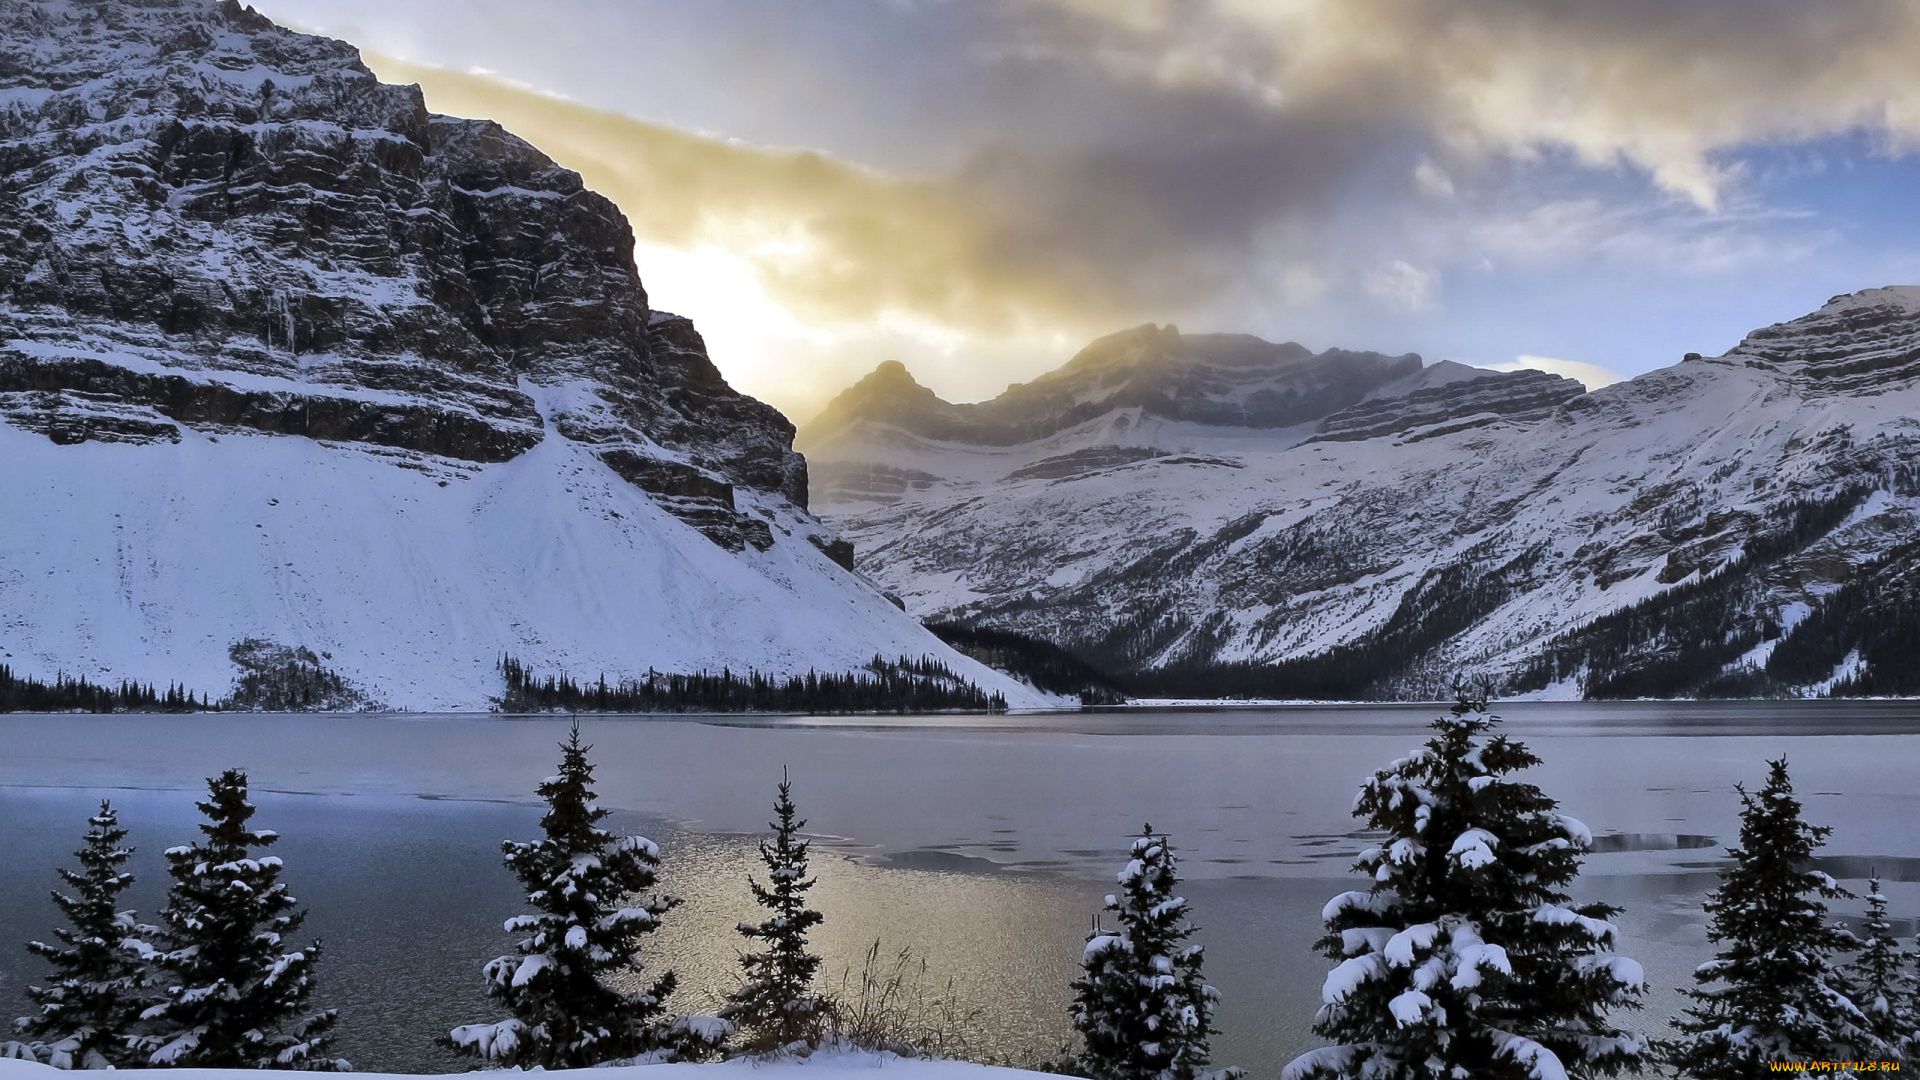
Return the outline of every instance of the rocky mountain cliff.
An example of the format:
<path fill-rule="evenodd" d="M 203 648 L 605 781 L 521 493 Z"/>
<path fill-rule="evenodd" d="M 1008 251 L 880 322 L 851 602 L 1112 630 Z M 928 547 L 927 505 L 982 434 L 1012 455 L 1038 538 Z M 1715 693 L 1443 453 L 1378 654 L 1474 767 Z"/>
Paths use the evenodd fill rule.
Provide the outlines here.
<path fill-rule="evenodd" d="M 927 619 L 1019 632 L 1060 644 L 1124 677 L 1134 692 L 1352 698 L 1435 696 L 1457 675 L 1491 675 L 1507 693 L 1559 697 L 1920 692 L 1920 289 L 1880 289 L 1836 298 L 1813 315 L 1755 332 L 1727 355 L 1686 361 L 1592 393 L 1560 377 L 1334 352 L 1309 360 L 1304 349 L 1241 338 L 1185 338 L 1150 326 L 1099 342 L 1087 352 L 1126 354 L 1134 383 L 1171 390 L 1102 396 L 1083 357 L 1041 380 L 1059 423 L 1024 414 L 1018 442 L 1000 420 L 1037 396 L 1023 386 L 982 405 L 946 405 L 889 365 L 846 393 L 798 437 L 812 462 L 815 507 L 855 542 L 860 564 Z M 1267 395 L 1240 420 L 1232 404 Z"/>
<path fill-rule="evenodd" d="M 632 261 L 632 235 L 619 210 L 530 145 L 489 122 L 428 114 L 417 88 L 380 84 L 346 43 L 289 32 L 231 0 L 0 0 L 0 457 L 9 464 L 0 483 L 0 658 L 20 672 L 185 681 L 220 691 L 230 643 L 250 637 L 320 650 L 390 705 L 482 705 L 500 652 L 585 677 L 708 666 L 848 670 L 879 652 L 959 660 L 844 566 L 844 544 L 806 511 L 807 473 L 784 416 L 725 384 L 689 321 L 651 308 Z"/>

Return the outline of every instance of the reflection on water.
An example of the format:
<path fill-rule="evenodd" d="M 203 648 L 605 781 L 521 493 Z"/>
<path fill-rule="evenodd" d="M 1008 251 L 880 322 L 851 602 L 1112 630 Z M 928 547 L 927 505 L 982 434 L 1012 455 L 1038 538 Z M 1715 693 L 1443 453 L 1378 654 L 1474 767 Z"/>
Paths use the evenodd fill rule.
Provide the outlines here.
<path fill-rule="evenodd" d="M 644 946 L 650 969 L 681 972 L 680 1009 L 711 1009 L 738 978 L 736 922 L 756 915 L 744 883 L 782 766 L 791 768 L 801 809 L 815 831 L 825 981 L 856 980 L 864 951 L 878 938 L 886 958 L 907 946 L 927 964 L 919 985 L 990 1034 L 975 1050 L 1017 1061 L 1054 1052 L 1068 1033 L 1064 1011 L 1084 932 L 1142 820 L 1172 832 L 1221 1002 L 1217 1059 L 1265 1075 L 1314 1042 L 1308 1030 L 1328 961 L 1311 952 L 1325 899 L 1360 883 L 1342 876 L 1367 837 L 1347 813 L 1358 781 L 1417 744 L 1436 709 L 1431 705 L 920 719 L 597 718 L 586 722 L 604 803 L 621 809 L 613 823 L 655 837 L 667 851 L 663 885 L 688 900 Z M 112 795 L 140 848 L 131 903 L 150 916 L 165 888 L 160 849 L 192 835 L 199 778 L 233 763 L 251 770 L 262 825 L 281 830 L 289 884 L 313 912 L 307 931 L 326 940 L 320 997 L 342 1010 L 341 1050 L 364 1068 L 430 1071 L 461 1067 L 429 1040 L 452 1025 L 498 1016 L 480 992 L 480 965 L 511 946 L 500 922 L 521 908 L 516 883 L 499 864 L 499 841 L 536 834 L 532 789 L 550 770 L 566 720 L 392 717 L 119 717 L 0 717 L 0 820 L 0 1020 L 18 1013 L 39 964 L 12 943 L 47 935 L 56 915 L 45 895 L 101 793 Z M 1708 948 L 1700 904 L 1738 827 L 1734 783 L 1760 779 L 1766 758 L 1787 753 L 1811 820 L 1837 828 L 1821 867 L 1852 883 L 1879 872 L 1903 932 L 1920 913 L 1920 852 L 1911 824 L 1920 805 L 1920 707 L 1907 702 L 1503 705 L 1509 727 L 1545 760 L 1530 776 L 1594 829 L 1597 843 L 1575 895 L 1624 906 L 1622 951 L 1644 963 L 1654 990 L 1638 1023 L 1657 1031 Z M 1858 916 L 1858 901 L 1835 904 L 1842 917 Z"/>
<path fill-rule="evenodd" d="M 500 840 L 536 837 L 540 807 L 403 798 L 314 797 L 255 791 L 256 824 L 283 834 L 273 851 L 287 862 L 283 878 L 311 915 L 297 940 L 321 939 L 318 1003 L 342 1010 L 336 1050 L 364 1070 L 440 1072 L 467 1066 L 431 1041 L 454 1025 L 504 1016 L 481 992 L 481 967 L 513 946 L 501 923 L 525 907 L 516 882 L 499 863 Z M 857 989 L 867 948 L 879 940 L 885 975 L 903 947 L 913 952 L 904 987 L 932 1014 L 947 1001 L 972 1029 L 993 1033 L 980 1052 L 1020 1060 L 1057 1051 L 1069 1037 L 1064 1008 L 1086 920 L 1083 896 L 1064 882 L 1011 876 L 891 870 L 868 866 L 827 842 L 815 852 L 813 904 L 831 917 L 813 936 L 824 987 Z M 47 894 L 100 798 L 112 798 L 137 850 L 129 866 L 139 879 L 123 901 L 150 921 L 164 903 L 166 876 L 162 848 L 193 838 L 198 818 L 189 793 L 0 788 L 0 863 L 14 870 L 0 879 L 0 1024 L 30 1009 L 24 990 L 46 969 L 17 944 L 49 935 L 60 919 Z M 661 888 L 685 899 L 642 944 L 646 970 L 678 972 L 677 1011 L 713 1011 L 740 980 L 738 922 L 761 918 L 744 881 L 762 870 L 752 838 L 684 833 L 657 819 L 616 812 L 608 827 L 652 836 L 666 849 Z"/>
<path fill-rule="evenodd" d="M 920 995 L 925 1005 L 950 1001 L 972 1029 L 993 1034 L 979 1050 L 1005 1058 L 1026 1059 L 1057 1052 L 1070 1036 L 1065 1010 L 1087 920 L 1084 891 L 1059 880 L 1017 875 L 882 869 L 816 843 L 812 865 L 818 881 L 808 901 L 828 917 L 811 938 L 823 961 L 822 986 L 849 996 L 857 992 L 866 952 L 878 940 L 882 975 L 892 971 L 902 949 L 912 950 L 905 992 Z M 748 872 L 766 882 L 753 840 L 741 837 L 681 836 L 668 848 L 663 886 L 687 900 L 649 946 L 660 962 L 680 972 L 685 988 L 677 1008 L 712 1010 L 740 980 L 738 922 L 764 919 L 744 884 Z"/>

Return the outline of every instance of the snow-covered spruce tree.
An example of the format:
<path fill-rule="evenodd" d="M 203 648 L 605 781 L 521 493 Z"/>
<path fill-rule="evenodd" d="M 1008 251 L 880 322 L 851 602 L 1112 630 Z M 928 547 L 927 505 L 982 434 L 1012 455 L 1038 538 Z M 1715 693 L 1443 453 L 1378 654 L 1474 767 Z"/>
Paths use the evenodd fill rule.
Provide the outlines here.
<path fill-rule="evenodd" d="M 1852 934 L 1831 922 L 1823 900 L 1851 896 L 1826 874 L 1807 866 L 1831 830 L 1804 822 L 1783 758 L 1769 762 L 1769 777 L 1757 796 L 1738 786 L 1743 807 L 1739 846 L 1728 849 L 1733 864 L 1704 905 L 1709 918 L 1708 940 L 1720 947 L 1714 958 L 1696 969 L 1697 988 L 1685 992 L 1696 1003 L 1673 1023 L 1682 1034 L 1666 1047 L 1668 1061 L 1679 1074 L 1704 1080 L 1755 1076 L 1767 1071 L 1767 1062 L 1885 1058 L 1893 1052 L 1873 1032 L 1833 956 L 1859 944 Z"/>
<path fill-rule="evenodd" d="M 806 907 L 805 897 L 816 881 L 808 876 L 808 841 L 796 838 L 807 822 L 798 818 L 789 781 L 783 772 L 770 827 L 776 831 L 771 842 L 762 841 L 758 849 L 769 874 L 767 887 L 750 878 L 748 883 L 757 903 L 768 910 L 770 916 L 758 924 L 741 922 L 737 931 L 761 947 L 740 956 L 746 981 L 730 995 L 718 1016 L 736 1026 L 736 1047 L 752 1055 L 817 1048 L 822 1034 L 825 1002 L 811 987 L 822 958 L 807 951 L 807 932 L 824 921 L 821 913 Z"/>
<path fill-rule="evenodd" d="M 326 1043 L 337 1014 L 332 1010 L 308 1012 L 319 945 L 285 952 L 286 938 L 298 929 L 305 916 L 279 879 L 283 866 L 279 857 L 252 854 L 278 840 L 277 833 L 249 826 L 256 808 L 247 800 L 247 776 L 235 768 L 209 779 L 209 800 L 196 804 L 208 820 L 199 825 L 203 841 L 165 851 L 172 881 L 151 956 L 160 999 L 143 1012 L 150 1029 L 138 1041 L 150 1065 L 205 1068 L 261 1068 L 338 1071 L 349 1069 L 347 1061 L 326 1056 Z"/>
<path fill-rule="evenodd" d="M 1879 877 L 1870 878 L 1864 934 L 1860 950 L 1847 967 L 1856 1003 L 1865 1014 L 1867 1027 L 1885 1044 L 1897 1052 L 1902 1052 L 1915 1024 L 1912 996 L 1904 961 L 1887 916 L 1887 902 Z"/>
<path fill-rule="evenodd" d="M 1457 702 L 1425 745 L 1363 783 L 1353 813 L 1386 837 L 1362 853 L 1354 868 L 1373 878 L 1369 890 L 1340 894 L 1325 906 L 1321 952 L 1338 963 L 1326 978 L 1313 1030 L 1336 1044 L 1303 1054 L 1283 1068 L 1282 1079 L 1357 1078 L 1368 1080 L 1484 1080 L 1602 1076 L 1646 1066 L 1646 1039 L 1609 1022 L 1611 1009 L 1638 1007 L 1644 979 L 1640 964 L 1613 952 L 1615 909 L 1602 904 L 1571 906 L 1566 892 L 1592 839 L 1584 824 L 1556 812 L 1556 803 L 1535 785 L 1506 778 L 1539 762 L 1522 745 L 1490 732 L 1499 719 L 1488 713 L 1485 692 L 1456 686 Z"/>
<path fill-rule="evenodd" d="M 643 992 L 625 993 L 602 982 L 607 975 L 640 973 L 639 938 L 658 927 L 660 916 L 679 903 L 677 897 L 636 895 L 653 887 L 660 853 L 652 841 L 639 836 L 618 836 L 597 826 L 611 812 L 595 805 L 592 770 L 577 725 L 563 744 L 560 771 L 536 789 L 549 806 L 540 823 L 545 838 L 531 842 L 503 842 L 503 862 L 521 881 L 534 912 L 507 920 L 506 930 L 528 935 L 516 943 L 516 954 L 489 961 L 484 970 L 487 994 L 507 1005 L 513 1016 L 501 1021 L 456 1027 L 447 1039 L 455 1049 L 502 1066 L 577 1068 L 649 1054 L 684 1043 L 692 1035 L 716 1042 L 725 1032 L 707 1024 L 677 1031 L 664 1018 L 665 1000 L 677 983 L 672 972 L 665 973 Z"/>
<path fill-rule="evenodd" d="M 1911 968 L 1905 975 L 1901 984 L 1907 1006 L 1907 1024 L 1898 1047 L 1902 1052 L 1905 1061 L 1920 1063 L 1920 935 L 1916 935 L 1914 952 L 1907 955 L 1911 960 Z"/>
<path fill-rule="evenodd" d="M 1186 943 L 1194 931 L 1187 919 L 1187 902 L 1173 892 L 1178 880 L 1171 844 L 1147 825 L 1131 847 L 1131 860 L 1117 879 L 1123 890 L 1106 898 L 1104 910 L 1115 915 L 1117 926 L 1110 934 L 1096 930 L 1085 944 L 1082 976 L 1071 985 L 1076 995 L 1069 1012 L 1086 1045 L 1076 1063 L 1077 1071 L 1096 1080 L 1234 1080 L 1244 1074 L 1238 1068 L 1212 1069 L 1210 1053 L 1211 1019 L 1219 992 L 1203 981 L 1203 947 Z"/>
<path fill-rule="evenodd" d="M 58 945 L 33 940 L 27 950 L 47 960 L 52 970 L 45 984 L 28 988 L 27 995 L 40 1011 L 16 1021 L 16 1029 L 33 1044 L 36 1057 L 58 1068 L 123 1068 L 145 1063 L 145 1056 L 129 1049 L 144 1005 L 146 943 L 139 936 L 154 929 L 136 925 L 133 912 L 119 910 L 119 897 L 134 879 L 123 868 L 132 851 L 121 845 L 127 834 L 109 803 L 103 800 L 76 855 L 81 869 L 57 871 L 75 894 L 52 893 L 53 899 L 71 926 L 55 929 Z"/>

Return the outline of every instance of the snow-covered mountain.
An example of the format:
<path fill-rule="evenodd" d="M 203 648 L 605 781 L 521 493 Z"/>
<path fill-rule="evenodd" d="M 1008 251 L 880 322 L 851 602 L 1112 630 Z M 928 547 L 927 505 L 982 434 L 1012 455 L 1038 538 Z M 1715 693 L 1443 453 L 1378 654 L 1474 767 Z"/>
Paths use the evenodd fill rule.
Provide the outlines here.
<path fill-rule="evenodd" d="M 218 695 L 233 681 L 229 646 L 249 637 L 312 650 L 374 699 L 399 708 L 480 707 L 501 690 L 500 655 L 577 678 L 732 666 L 776 673 L 854 670 L 874 656 L 930 655 L 1019 703 L 1035 696 L 947 649 L 852 569 L 845 544 L 807 511 L 807 472 L 784 416 L 725 384 L 689 321 L 651 308 L 632 261 L 632 234 L 618 209 L 538 151 L 490 122 L 429 115 L 417 88 L 379 84 L 349 44 L 285 31 L 234 0 L 0 0 L 0 584 L 0 660 L 20 675 L 182 683 Z"/>
<path fill-rule="evenodd" d="M 844 393 L 798 437 L 812 464 L 815 509 L 855 541 L 859 565 L 898 591 L 916 615 L 1041 636 L 1133 677 L 1139 690 L 1351 697 L 1435 695 L 1456 675 L 1492 675 L 1510 692 L 1555 696 L 1920 692 L 1920 288 L 1887 288 L 1838 297 L 1810 316 L 1754 332 L 1724 357 L 1697 357 L 1591 393 L 1563 377 L 1337 352 L 1146 326 L 1097 341 L 1060 370 L 978 405 L 946 404 L 889 363 Z"/>

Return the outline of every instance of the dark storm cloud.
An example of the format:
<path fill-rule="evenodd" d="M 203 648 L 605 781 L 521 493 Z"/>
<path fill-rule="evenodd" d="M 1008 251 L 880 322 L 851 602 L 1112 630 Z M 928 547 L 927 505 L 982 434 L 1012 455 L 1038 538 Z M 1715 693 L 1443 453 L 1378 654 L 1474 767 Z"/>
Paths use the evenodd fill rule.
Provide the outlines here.
<path fill-rule="evenodd" d="M 1804 139 L 1852 129 L 1878 130 L 1896 145 L 1920 136 L 1920 8 L 1905 0 L 1333 0 L 1103 3 L 1095 0 L 1045 0 L 1112 30 L 1105 53 L 1115 74 L 1171 86 L 1206 85 L 1270 104 L 1275 111 L 1403 120 L 1451 151 L 1526 153 L 1567 148 L 1592 165 L 1628 162 L 1651 171 L 1660 183 L 1710 205 L 1724 182 L 1710 155 L 1754 141 Z M 1214 44 L 1224 40 L 1258 40 L 1269 48 L 1240 48 L 1225 60 Z"/>

